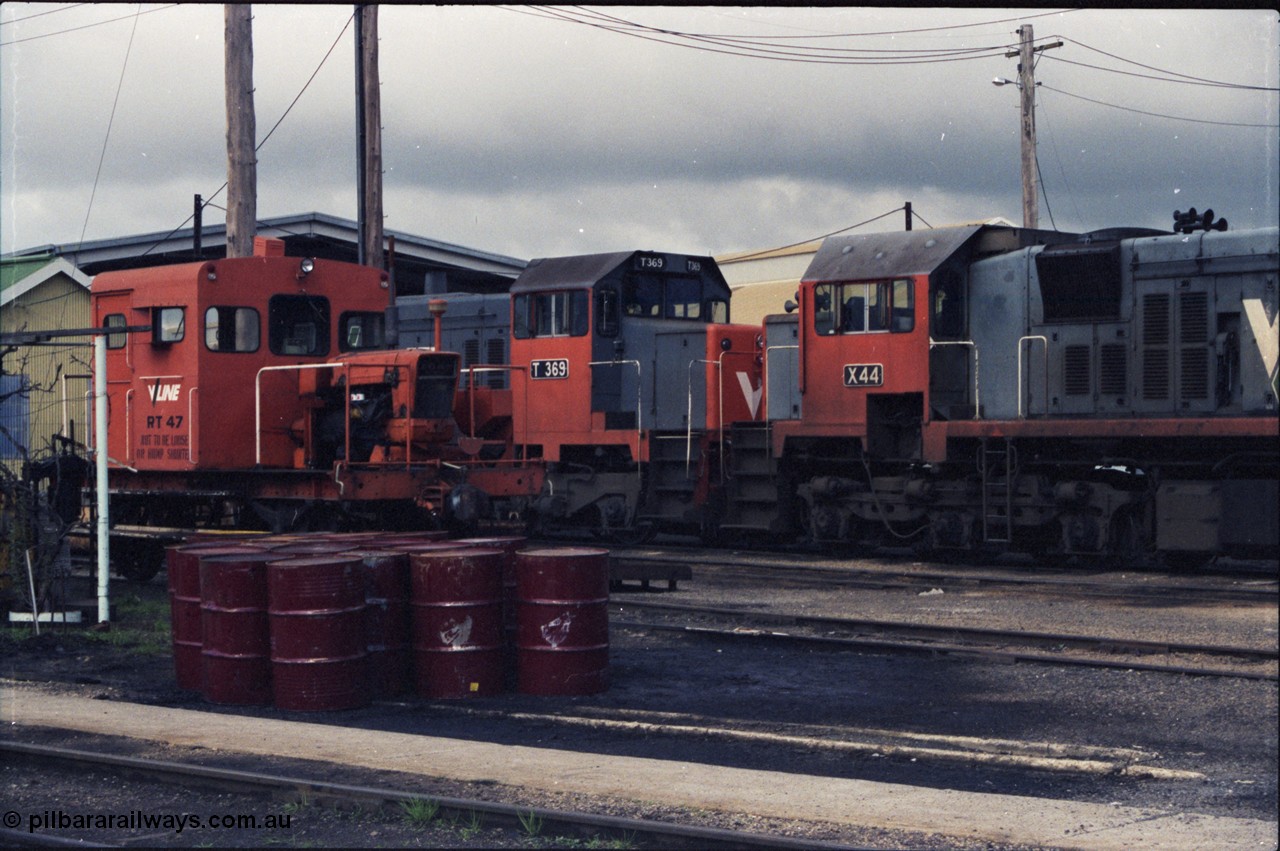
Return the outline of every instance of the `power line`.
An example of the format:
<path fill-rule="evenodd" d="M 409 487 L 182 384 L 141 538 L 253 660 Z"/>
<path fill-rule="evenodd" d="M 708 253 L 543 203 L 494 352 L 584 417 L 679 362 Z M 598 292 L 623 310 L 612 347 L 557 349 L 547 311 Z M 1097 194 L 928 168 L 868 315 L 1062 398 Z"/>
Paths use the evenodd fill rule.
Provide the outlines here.
<path fill-rule="evenodd" d="M 1217 121 L 1183 117 L 1135 109 L 1074 94 L 1040 83 L 1039 87 L 1065 96 L 1124 111 L 1154 117 L 1209 125 L 1273 129 L 1280 125 L 1274 124 L 1265 124 Z"/>
<path fill-rule="evenodd" d="M 78 258 L 79 248 L 83 243 L 103 167 L 120 95 L 137 27 L 137 20 L 141 10 L 139 4 L 131 31 L 122 68 L 114 98 L 102 149 L 91 193 L 90 199 L 76 251 L 73 255 L 73 264 Z"/>
<path fill-rule="evenodd" d="M 176 7 L 179 3 L 174 3 L 144 11 L 137 11 L 132 15 L 128 15 L 39 35 L 30 36 L 0 43 L 0 47 L 4 47 L 54 36 L 65 34 L 134 18 L 144 14 L 148 14 Z M 53 10 L 56 11 L 65 11 L 65 9 Z"/>
<path fill-rule="evenodd" d="M 7 21 L 0 21 L 0 26 L 21 22 L 49 15 L 67 11 L 87 4 L 84 3 L 75 3 L 70 5 L 47 11 L 37 13 L 19 18 L 14 18 Z"/>
<path fill-rule="evenodd" d="M 773 44 L 756 42 L 749 38 L 703 35 L 653 27 L 588 11 L 577 13 L 560 8 L 535 7 L 532 11 L 513 9 L 508 10 L 545 18 L 583 25 L 644 40 L 711 53 L 806 64 L 871 65 L 903 65 L 961 61 L 999 56 L 1010 46 L 1005 44 L 939 50 L 905 49 L 883 50 L 845 48 L 810 48 L 802 46 L 782 49 Z"/>
<path fill-rule="evenodd" d="M 1058 56 L 1049 56 L 1050 59 L 1067 64 L 1127 76 L 1157 81 L 1199 86 L 1268 92 L 1278 92 L 1280 88 L 1244 85 L 1213 81 L 1197 78 L 1173 79 L 1148 74 L 1144 74 L 1105 67 L 1063 58 Z M 1187 75 L 1177 75 L 1183 77 Z"/>
<path fill-rule="evenodd" d="M 1280 90 L 1273 87 L 1257 86 L 1217 81 L 1159 68 L 1131 60 L 1102 50 L 1064 36 L 1054 36 L 1060 39 L 1071 43 L 1085 49 L 1125 63 L 1170 76 L 1181 78 L 1180 80 L 1162 80 L 1168 82 L 1183 82 L 1188 84 L 1214 86 L 1228 88 L 1274 92 Z M 1154 79 L 1163 79 L 1143 75 L 1074 62 L 1069 63 L 1111 72 Z M 1067 62 L 1059 57 L 1051 57 Z"/>
<path fill-rule="evenodd" d="M 737 261 L 747 260 L 779 251 L 804 245 L 868 225 L 904 210 L 906 206 L 902 206 L 858 223 L 827 233 L 789 244 L 766 249 L 749 254 L 733 258 Z M 916 217 L 923 221 L 925 220 L 917 215 Z M 933 227 L 925 222 L 928 227 Z"/>
<path fill-rule="evenodd" d="M 314 80 L 328 60 L 354 19 L 354 12 L 347 19 L 343 27 L 313 72 L 284 112 L 262 139 L 255 147 L 255 152 L 261 149 L 282 123 Z M 142 252 L 140 256 L 144 256 L 151 253 L 194 219 L 194 211 L 180 224 L 159 240 Z M 229 185 L 225 182 L 203 202 L 202 207 L 214 206 L 211 201 L 218 196 Z"/>
<path fill-rule="evenodd" d="M 750 35 L 697 33 L 688 35 L 731 39 L 782 40 L 876 37 L 891 36 L 944 31 L 999 25 L 1047 16 L 1054 16 L 1082 10 L 1078 9 L 1064 9 L 1033 15 L 964 24 L 946 25 L 931 27 L 873 32 L 818 33 L 806 35 Z M 639 24 L 594 10 L 579 6 L 574 8 L 600 18 L 609 19 L 635 27 L 642 27 L 658 31 L 675 33 L 677 31 L 663 30 Z"/>

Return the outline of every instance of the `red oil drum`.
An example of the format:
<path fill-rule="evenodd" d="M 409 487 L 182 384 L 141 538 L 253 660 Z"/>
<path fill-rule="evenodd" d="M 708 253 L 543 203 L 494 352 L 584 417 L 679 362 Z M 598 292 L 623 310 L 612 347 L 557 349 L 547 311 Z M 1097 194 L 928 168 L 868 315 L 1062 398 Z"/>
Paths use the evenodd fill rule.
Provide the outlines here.
<path fill-rule="evenodd" d="M 388 548 L 399 545 L 437 542 L 447 540 L 450 534 L 447 530 L 432 530 L 428 531 L 398 532 L 382 532 L 370 543 L 378 548 Z"/>
<path fill-rule="evenodd" d="M 518 607 L 517 618 L 517 688 L 521 693 L 539 695 L 580 695 L 600 692 L 607 688 L 609 652 L 608 623 L 609 567 L 607 550 L 582 548 L 550 548 L 519 551 L 516 557 Z"/>
<path fill-rule="evenodd" d="M 273 695 L 276 707 L 289 710 L 318 711 L 358 708 L 368 703 L 365 630 L 365 572 L 360 560 L 345 554 L 324 557 L 292 558 L 270 563 L 267 574 Z"/>
<path fill-rule="evenodd" d="M 411 658 L 409 640 L 410 625 L 409 602 L 409 554 L 392 550 L 353 550 L 347 554 L 359 559 L 364 567 L 365 585 L 365 624 L 368 682 L 371 697 L 375 699 L 398 695 L 407 690 L 410 678 Z"/>
<path fill-rule="evenodd" d="M 199 562 L 200 554 L 234 554 L 246 551 L 260 551 L 246 545 L 221 542 L 203 542 L 166 548 L 166 570 L 171 608 L 171 631 L 176 683 L 181 688 L 193 691 L 202 691 L 202 624 Z"/>
<path fill-rule="evenodd" d="M 452 542 L 460 546 L 484 548 L 501 550 L 504 555 L 502 565 L 502 595 L 504 638 L 504 660 L 508 688 L 514 688 L 516 668 L 517 618 L 518 609 L 515 564 L 515 554 L 526 546 L 527 538 L 523 536 L 511 535 L 458 539 Z"/>
<path fill-rule="evenodd" d="M 410 553 L 412 637 L 416 690 L 420 696 L 430 698 L 463 698 L 501 693 L 504 683 L 501 569 L 502 551 L 487 549 L 456 549 Z"/>
<path fill-rule="evenodd" d="M 391 550 L 408 553 L 458 550 L 460 547 L 452 541 L 389 541 L 381 540 L 375 543 L 379 549 Z"/>
<path fill-rule="evenodd" d="M 267 564 L 282 558 L 265 551 L 215 555 L 201 552 L 199 564 L 202 634 L 202 691 L 205 698 L 213 703 L 237 705 L 269 704 L 272 700 L 267 578 Z"/>
<path fill-rule="evenodd" d="M 321 541 L 331 544 L 336 548 L 344 551 L 357 548 L 375 548 L 376 542 L 381 533 L 373 532 L 349 532 L 345 533 L 327 533 L 316 537 Z"/>
<path fill-rule="evenodd" d="M 339 545 L 324 539 L 312 539 L 307 541 L 292 541 L 284 543 L 268 545 L 272 552 L 283 555 L 297 557 L 318 556 L 330 555 L 340 552 L 343 548 Z"/>

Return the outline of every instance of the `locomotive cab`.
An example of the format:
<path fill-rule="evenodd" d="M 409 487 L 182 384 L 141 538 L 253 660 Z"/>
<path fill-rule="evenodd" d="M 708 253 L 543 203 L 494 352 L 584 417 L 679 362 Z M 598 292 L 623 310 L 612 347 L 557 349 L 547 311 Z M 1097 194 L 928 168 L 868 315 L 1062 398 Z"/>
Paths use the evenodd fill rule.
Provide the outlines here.
<path fill-rule="evenodd" d="M 723 423 L 757 416 L 759 377 L 754 341 L 759 329 L 728 325 L 730 290 L 712 258 L 643 251 L 534 260 L 511 289 L 511 351 L 515 438 L 525 458 L 540 458 L 552 465 L 552 481 L 537 510 L 541 519 L 551 525 L 583 525 L 608 532 L 668 525 L 697 528 L 710 455 L 720 452 Z"/>

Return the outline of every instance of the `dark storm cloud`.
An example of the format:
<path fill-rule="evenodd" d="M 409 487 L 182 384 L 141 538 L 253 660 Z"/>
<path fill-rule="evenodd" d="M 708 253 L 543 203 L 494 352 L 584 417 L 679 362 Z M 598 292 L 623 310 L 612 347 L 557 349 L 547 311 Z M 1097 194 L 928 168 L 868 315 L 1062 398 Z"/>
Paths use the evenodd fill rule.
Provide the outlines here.
<path fill-rule="evenodd" d="M 795 242 L 879 215 L 909 201 L 933 224 L 997 216 L 1020 220 L 1018 92 L 989 82 L 1015 73 L 1015 62 L 1000 55 L 977 61 L 883 67 L 767 62 L 679 48 L 491 7 L 383 6 L 379 17 L 387 227 L 518 256 L 656 245 L 722 251 Z M 192 193 L 211 197 L 226 178 L 221 7 L 182 6 L 141 16 L 123 75 L 129 22 L 1 48 L 0 121 L 0 230 L 5 250 L 79 236 L 90 195 L 89 239 L 176 228 L 189 214 Z M 1269 130 L 1198 125 L 1098 105 L 1045 90 L 1038 110 L 1043 194 L 1042 222 L 1077 230 L 1124 223 L 1165 226 L 1174 207 L 1211 206 L 1238 223 L 1274 224 L 1278 152 L 1276 95 L 1151 81 L 1069 63 L 1117 64 L 1070 41 L 1038 66 L 1038 79 L 1060 90 L 1152 113 L 1230 122 L 1271 123 Z M 350 6 L 258 6 L 254 8 L 256 114 L 260 139 L 289 111 L 258 155 L 259 216 L 315 210 L 354 219 L 355 153 Z M 1277 86 L 1275 14 L 1253 11 L 1090 10 L 1034 19 L 1038 37 L 1057 35 L 1188 75 Z M 916 29 L 866 46 L 932 48 L 1012 43 L 1016 20 L 973 29 L 921 29 L 1014 17 L 1014 10 L 652 7 L 609 12 L 671 29 L 783 35 Z M 103 12 L 91 5 L 38 19 L 71 23 Z M 0 28 L 0 42 L 32 27 L 29 23 Z M 19 16 L 7 3 L 0 22 Z M 102 154 L 113 105 L 113 130 Z"/>

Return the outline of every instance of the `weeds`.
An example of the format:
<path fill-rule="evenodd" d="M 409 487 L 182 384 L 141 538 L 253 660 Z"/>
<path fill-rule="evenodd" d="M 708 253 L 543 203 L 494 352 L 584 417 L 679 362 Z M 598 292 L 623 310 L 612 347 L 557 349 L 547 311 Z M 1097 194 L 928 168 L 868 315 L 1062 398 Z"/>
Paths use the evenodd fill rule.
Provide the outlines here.
<path fill-rule="evenodd" d="M 434 820 L 439 811 L 439 802 L 434 800 L 416 798 L 409 801 L 402 801 L 399 805 L 407 822 L 415 826 L 422 828 Z"/>
<path fill-rule="evenodd" d="M 306 792 L 302 792 L 297 800 L 288 802 L 282 806 L 282 813 L 289 815 L 294 815 L 301 812 L 310 806 L 310 799 Z"/>
<path fill-rule="evenodd" d="M 470 816 L 470 821 L 468 825 L 459 829 L 463 838 L 469 840 L 478 835 L 483 829 L 483 820 L 481 815 L 475 811 L 471 811 Z"/>
<path fill-rule="evenodd" d="M 520 824 L 528 836 L 535 837 L 539 835 L 543 826 L 543 819 L 531 810 L 529 811 L 518 811 L 517 814 Z"/>

